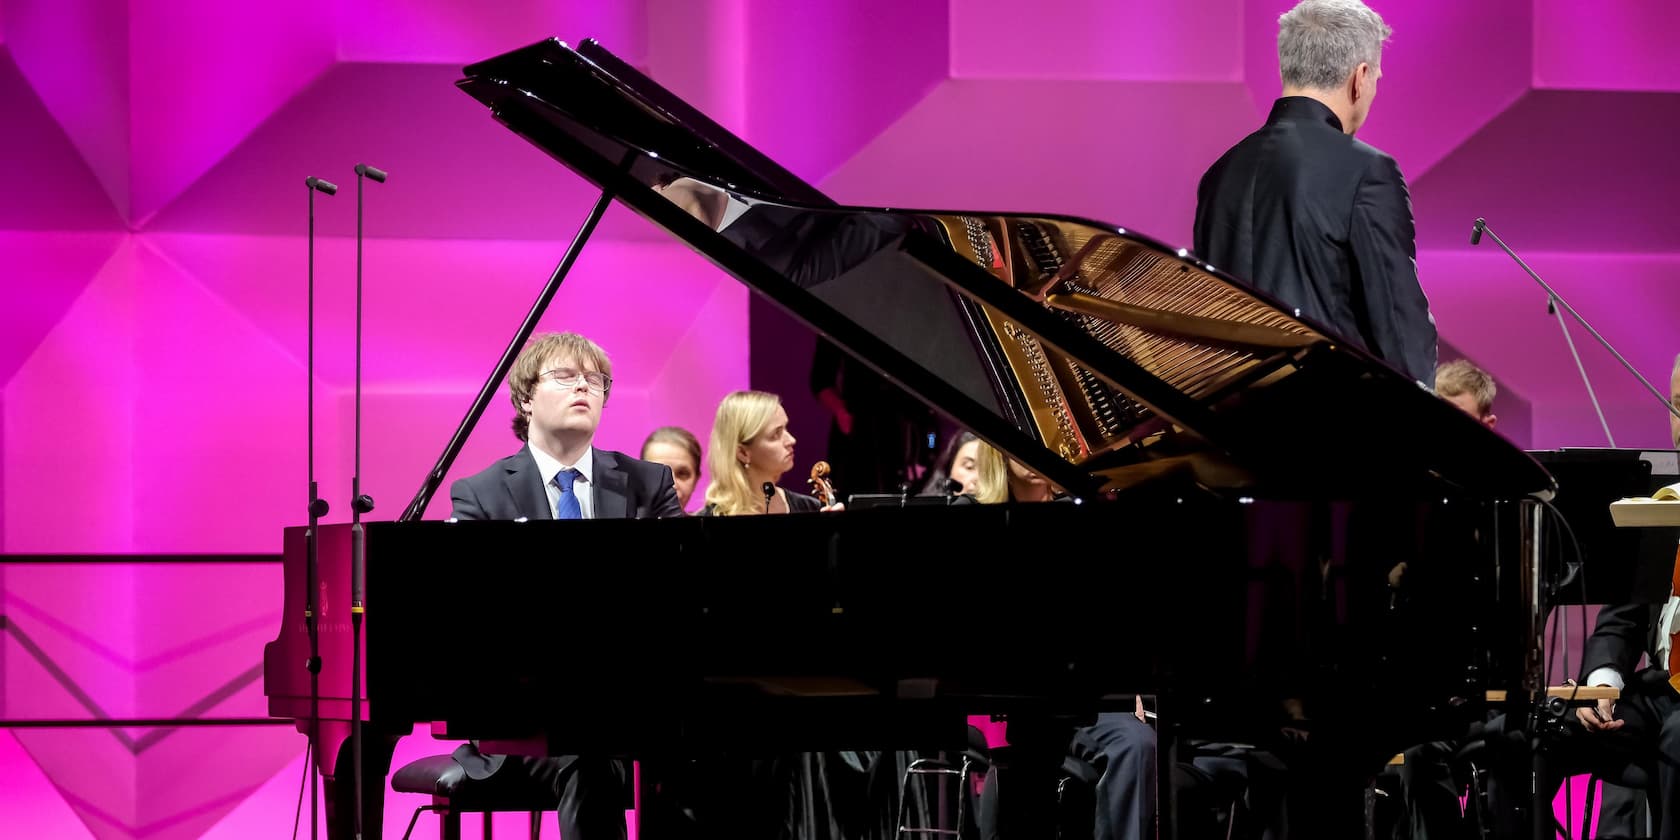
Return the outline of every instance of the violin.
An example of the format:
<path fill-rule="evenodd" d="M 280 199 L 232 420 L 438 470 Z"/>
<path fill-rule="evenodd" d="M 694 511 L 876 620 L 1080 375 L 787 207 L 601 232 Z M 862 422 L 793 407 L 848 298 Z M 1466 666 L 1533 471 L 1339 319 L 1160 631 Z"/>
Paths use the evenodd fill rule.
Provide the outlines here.
<path fill-rule="evenodd" d="M 808 481 L 812 491 L 812 495 L 820 501 L 823 507 L 831 507 L 837 501 L 836 492 L 830 479 L 831 467 L 826 461 L 819 461 L 812 465 L 810 477 Z"/>

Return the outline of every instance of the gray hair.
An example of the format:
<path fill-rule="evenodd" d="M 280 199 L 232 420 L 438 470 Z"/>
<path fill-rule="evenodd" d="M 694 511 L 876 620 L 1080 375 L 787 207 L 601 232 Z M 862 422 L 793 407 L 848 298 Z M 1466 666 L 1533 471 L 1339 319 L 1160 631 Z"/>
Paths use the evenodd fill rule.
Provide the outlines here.
<path fill-rule="evenodd" d="M 1285 86 L 1319 90 L 1332 90 L 1340 86 L 1361 62 L 1368 63 L 1374 68 L 1379 66 L 1383 44 L 1393 32 L 1376 12 L 1358 0 L 1303 0 L 1279 18 L 1278 51 L 1281 80 Z"/>

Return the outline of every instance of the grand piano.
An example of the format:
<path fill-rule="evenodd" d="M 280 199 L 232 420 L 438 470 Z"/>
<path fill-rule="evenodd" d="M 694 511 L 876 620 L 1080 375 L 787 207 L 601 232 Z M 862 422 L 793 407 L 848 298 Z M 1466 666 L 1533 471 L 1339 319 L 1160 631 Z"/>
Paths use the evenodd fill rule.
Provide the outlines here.
<path fill-rule="evenodd" d="M 1304 698 L 1352 794 L 1399 749 L 1458 731 L 1497 689 L 1521 705 L 1545 686 L 1539 663 L 1538 512 L 1557 485 L 1535 460 L 1380 360 L 1187 252 L 1110 223 L 1056 214 L 842 207 L 592 41 L 573 47 L 551 39 L 467 67 L 458 88 L 484 104 L 493 118 L 601 189 L 601 199 L 406 512 L 397 521 L 366 523 L 360 719 L 381 734 L 427 722 L 450 737 L 535 742 L 556 753 L 598 752 L 644 758 L 732 749 L 942 748 L 962 743 L 965 715 L 1079 716 L 1153 695 L 1170 735 L 1243 740 L 1274 724 L 1280 698 Z M 901 388 L 1060 486 L 1071 503 L 893 507 L 804 516 L 565 523 L 419 521 L 466 437 L 604 210 L 615 200 L 671 234 Z M 333 776 L 352 718 L 349 526 L 318 528 L 319 568 L 309 569 L 307 528 L 285 531 L 285 625 L 264 653 L 270 712 L 317 734 L 317 764 Z M 318 579 L 319 695 L 312 699 L 305 584 Z M 619 628 L 584 639 L 567 636 L 567 625 Z"/>

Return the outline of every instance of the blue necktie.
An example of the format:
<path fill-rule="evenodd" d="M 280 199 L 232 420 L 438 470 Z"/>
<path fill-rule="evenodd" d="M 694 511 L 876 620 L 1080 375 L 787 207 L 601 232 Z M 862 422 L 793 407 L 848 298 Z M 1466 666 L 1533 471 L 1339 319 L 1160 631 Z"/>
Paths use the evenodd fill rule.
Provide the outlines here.
<path fill-rule="evenodd" d="M 561 492 L 557 505 L 557 513 L 556 518 L 560 520 L 573 520 L 583 518 L 580 503 L 574 491 L 574 482 L 579 474 L 575 469 L 565 469 L 555 475 L 555 482 Z"/>

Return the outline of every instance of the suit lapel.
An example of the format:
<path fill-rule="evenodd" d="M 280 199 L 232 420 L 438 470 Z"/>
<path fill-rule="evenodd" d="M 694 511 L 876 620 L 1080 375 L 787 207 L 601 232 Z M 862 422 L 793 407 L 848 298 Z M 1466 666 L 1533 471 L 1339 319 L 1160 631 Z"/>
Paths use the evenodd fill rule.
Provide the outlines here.
<path fill-rule="evenodd" d="M 553 518 L 549 505 L 548 497 L 542 481 L 540 471 L 527 446 L 513 457 L 508 465 L 504 483 L 517 516 L 522 516 L 532 520 L 549 520 Z"/>
<path fill-rule="evenodd" d="M 597 449 L 594 453 L 594 513 L 596 519 L 616 519 L 629 518 L 628 474 L 622 469 L 616 453 Z"/>

